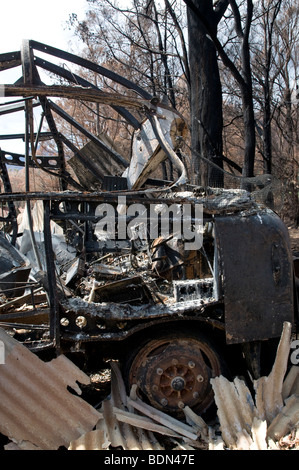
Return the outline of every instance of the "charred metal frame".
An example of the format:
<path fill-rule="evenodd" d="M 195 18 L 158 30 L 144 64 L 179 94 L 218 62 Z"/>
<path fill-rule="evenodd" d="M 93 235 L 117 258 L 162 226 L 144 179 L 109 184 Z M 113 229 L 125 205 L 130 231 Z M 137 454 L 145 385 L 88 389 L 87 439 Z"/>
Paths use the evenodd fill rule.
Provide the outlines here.
<path fill-rule="evenodd" d="M 216 234 L 215 243 L 220 254 L 220 263 L 217 276 L 224 278 L 225 312 L 223 308 L 223 292 L 218 301 L 204 305 L 198 303 L 182 304 L 184 320 L 203 321 L 226 331 L 227 340 L 229 344 L 257 341 L 271 337 L 278 337 L 283 320 L 294 322 L 292 296 L 292 264 L 284 226 L 279 219 L 268 214 L 252 209 L 246 219 L 247 225 L 245 229 L 239 224 L 242 219 L 237 209 L 232 208 L 233 215 L 226 216 L 224 208 L 222 215 L 220 210 L 215 213 L 216 208 L 203 199 L 199 201 L 205 204 L 204 223 L 211 222 L 215 224 Z M 58 193 L 2 194 L 2 201 L 19 200 L 43 200 L 44 208 L 44 228 L 47 269 L 47 277 L 45 285 L 49 296 L 51 337 L 57 348 L 62 337 L 75 340 L 80 330 L 64 334 L 61 330 L 61 320 L 65 313 L 58 298 L 57 285 L 50 227 L 51 220 L 58 222 L 73 221 L 78 227 L 80 223 L 85 223 L 84 251 L 86 255 L 97 252 L 101 254 L 117 252 L 130 248 L 130 242 L 117 242 L 112 246 L 92 240 L 93 227 L 101 218 L 95 215 L 98 204 L 109 201 L 116 208 L 119 196 L 126 194 L 127 200 L 145 205 L 162 202 L 159 198 L 144 199 L 145 192 L 138 195 L 132 191 L 117 193 L 104 192 L 96 194 L 70 193 Z M 174 321 L 182 320 L 180 307 L 176 306 L 176 311 L 161 305 L 145 309 L 139 316 L 133 309 L 127 316 L 116 313 L 114 321 L 121 318 L 132 324 L 128 331 L 107 332 L 99 331 L 96 335 L 94 326 L 80 335 L 83 341 L 93 341 L 123 338 L 155 322 Z M 250 237 L 256 237 L 257 225 L 264 225 L 260 237 L 261 241 L 272 231 L 272 242 L 268 244 L 272 253 L 264 254 L 264 245 L 256 245 L 255 257 L 266 263 L 266 258 L 272 261 L 269 275 L 262 285 L 258 276 L 256 289 L 249 301 L 242 297 L 243 287 L 238 292 L 240 270 L 238 263 L 248 266 L 248 273 L 243 273 L 242 284 L 252 284 L 254 265 L 240 242 L 240 252 L 236 257 L 236 241 L 232 243 L 232 237 L 241 240 L 245 233 Z M 181 204 L 186 202 L 184 198 L 174 197 L 167 201 L 171 204 Z M 102 319 L 101 308 L 96 315 L 92 314 L 93 319 L 91 323 L 98 319 Z M 87 305 L 83 305 L 80 313 L 88 317 Z M 262 290 L 268 281 L 269 298 Z M 61 202 L 67 205 L 67 212 L 60 209 Z M 271 334 L 269 330 L 269 318 L 271 322 Z M 260 283 L 261 289 L 259 293 L 257 288 Z M 114 318 L 111 312 L 110 321 Z M 255 328 L 258 322 L 259 329 Z M 253 307 L 248 306 L 251 302 Z M 271 303 L 275 297 L 276 301 Z"/>
<path fill-rule="evenodd" d="M 9 105 L 0 107 L 0 116 L 23 109 L 27 109 L 27 132 L 23 135 L 16 134 L 7 136 L 1 135 L 0 140 L 22 138 L 31 142 L 32 149 L 36 149 L 39 141 L 45 138 L 54 139 L 57 147 L 57 156 L 48 160 L 56 160 L 55 166 L 46 164 L 47 158 L 36 159 L 34 155 L 26 162 L 34 167 L 41 167 L 48 170 L 59 170 L 56 176 L 60 177 L 63 191 L 68 183 L 82 190 L 76 181 L 72 179 L 65 169 L 64 154 L 63 146 L 65 145 L 73 152 L 81 158 L 84 164 L 88 165 L 98 178 L 102 179 L 103 175 L 99 174 L 96 168 L 82 156 L 82 154 L 66 136 L 57 130 L 53 113 L 56 113 L 102 148 L 104 144 L 95 136 L 89 132 L 55 103 L 47 98 L 51 96 L 96 102 L 109 105 L 121 115 L 135 130 L 140 128 L 141 123 L 127 108 L 138 110 L 143 114 L 156 112 L 158 103 L 156 99 L 137 85 L 117 74 L 107 69 L 75 55 L 32 40 L 25 40 L 22 45 L 21 51 L 4 54 L 0 54 L 0 71 L 22 66 L 22 76 L 14 85 L 3 85 L 4 96 L 8 97 L 17 96 L 22 96 L 23 100 L 14 101 L 14 106 Z M 130 98 L 119 94 L 106 94 L 93 84 L 88 81 L 58 65 L 49 62 L 42 58 L 36 56 L 36 51 L 67 61 L 92 71 L 136 93 L 139 97 Z M 46 120 L 51 133 L 34 133 L 32 126 L 32 108 L 40 105 L 43 110 L 42 119 Z M 47 86 L 42 83 L 38 71 L 38 67 L 68 81 L 69 86 Z M 125 169 L 129 162 L 105 145 L 105 150 Z M 5 152 L 7 162 L 7 155 L 12 156 L 13 164 L 25 165 L 26 158 Z M 121 102 L 125 106 L 118 106 Z M 1 158 L 5 157 L 2 152 Z"/>
<path fill-rule="evenodd" d="M 44 203 L 44 236 L 47 272 L 41 283 L 47 293 L 50 312 L 50 338 L 54 346 L 59 350 L 61 338 L 65 335 L 73 342 L 81 330 L 62 332 L 61 320 L 66 313 L 58 295 L 50 225 L 52 219 L 61 223 L 72 222 L 76 225 L 85 223 L 84 253 L 101 251 L 105 253 L 105 247 L 92 239 L 93 231 L 92 226 L 99 220 L 95 215 L 95 209 L 102 201 L 117 206 L 119 196 L 126 196 L 128 203 L 160 204 L 162 195 L 167 194 L 167 204 L 182 204 L 190 199 L 170 192 L 186 182 L 186 172 L 183 164 L 164 137 L 157 118 L 158 108 L 163 109 L 163 105 L 154 97 L 137 85 L 111 71 L 80 57 L 35 41 L 24 41 L 21 51 L 0 55 L 0 71 L 22 66 L 22 77 L 14 84 L 3 86 L 5 97 L 23 97 L 0 107 L 0 116 L 21 110 L 25 111 L 25 134 L 0 135 L 0 140 L 23 139 L 25 143 L 25 155 L 0 150 L 0 174 L 4 184 L 5 193 L 0 195 L 0 201 L 9 208 L 7 218 L 1 217 L 0 221 L 13 226 L 12 243 L 17 239 L 15 201 L 25 201 L 30 221 L 30 202 L 40 200 Z M 192 203 L 204 204 L 204 222 L 212 221 L 216 228 L 215 247 L 219 256 L 218 276 L 224 278 L 225 300 L 216 300 L 208 305 L 192 303 L 174 309 L 161 305 L 148 307 L 146 315 L 128 308 L 129 314 L 119 316 L 131 324 L 130 329 L 107 332 L 91 328 L 91 334 L 80 334 L 84 341 L 121 339 L 153 323 L 186 319 L 205 322 L 213 326 L 225 330 L 228 343 L 250 342 L 279 336 L 282 322 L 286 320 L 294 322 L 294 306 L 291 299 L 293 295 L 291 262 L 285 234 L 276 219 L 259 212 L 259 208 L 249 198 L 228 206 L 219 204 L 212 197 L 193 197 Z M 86 192 L 84 187 L 72 178 L 65 168 L 65 146 L 80 160 L 99 181 L 103 182 L 106 175 L 58 129 L 55 118 L 58 115 L 106 152 L 122 173 L 129 165 L 128 161 L 87 130 L 48 97 L 61 97 L 105 104 L 112 107 L 138 132 L 143 121 L 134 115 L 135 111 L 149 120 L 161 148 L 177 169 L 180 176 L 177 182 L 147 180 L 151 190 L 144 188 L 136 190 Z M 283 280 L 286 288 L 281 298 L 278 280 L 275 301 L 280 297 L 282 311 L 272 310 L 263 323 L 263 331 L 257 331 L 257 317 L 252 324 L 252 310 L 243 303 L 241 312 L 237 312 L 237 295 L 232 285 L 248 261 L 248 273 L 244 272 L 244 284 L 252 280 L 254 266 L 253 256 L 259 257 L 264 245 L 259 246 L 260 251 L 241 254 L 243 268 L 236 270 L 230 261 L 233 257 L 235 245 L 230 245 L 231 237 L 244 237 L 244 220 L 249 221 L 249 232 L 253 237 L 261 220 L 272 232 L 281 231 L 281 238 L 273 238 L 269 259 L 273 264 L 267 267 L 268 285 L 278 277 L 283 265 L 284 269 Z M 46 54 L 94 72 L 126 88 L 135 96 L 105 93 L 93 84 L 63 67 L 40 58 L 36 53 Z M 61 193 L 34 193 L 30 192 L 29 168 L 39 168 L 59 178 Z M 26 182 L 26 193 L 12 193 L 6 165 L 25 166 Z M 37 145 L 43 139 L 53 139 L 58 150 L 56 156 L 36 156 Z M 68 85 L 46 85 L 41 82 L 38 68 L 45 70 L 66 81 Z M 32 109 L 40 105 L 42 113 L 38 132 L 34 131 Z M 118 318 L 104 310 L 89 316 L 92 321 L 104 315 L 113 323 Z M 260 291 L 255 303 L 260 305 L 258 315 L 262 315 L 262 308 L 267 309 L 265 298 Z M 43 120 L 47 122 L 50 132 L 42 132 Z M 31 226 L 32 247 L 35 247 L 34 234 Z M 62 202 L 68 208 L 65 212 L 59 207 Z M 15 318 L 13 314 L 1 318 L 9 320 Z M 69 185 L 77 191 L 68 191 Z"/>
<path fill-rule="evenodd" d="M 0 71 L 22 66 L 22 76 L 15 84 L 3 86 L 4 96 L 21 98 L 0 106 L 0 116 L 23 110 L 25 111 L 25 134 L 0 135 L 0 140 L 22 139 L 25 143 L 25 154 L 23 155 L 0 149 L 1 176 L 4 183 L 3 203 L 8 205 L 9 213 L 7 217 L 2 217 L 1 221 L 14 226 L 13 243 L 17 236 L 16 213 L 14 206 L 15 201 L 26 201 L 32 244 L 35 249 L 37 262 L 40 266 L 33 231 L 29 204 L 34 200 L 43 200 L 44 208 L 44 231 L 47 268 L 47 279 L 43 279 L 43 284 L 47 291 L 50 310 L 50 336 L 55 346 L 59 348 L 60 334 L 59 302 L 57 298 L 55 270 L 50 229 L 51 219 L 93 221 L 94 216 L 77 212 L 71 208 L 82 204 L 86 205 L 84 189 L 78 182 L 72 179 L 65 167 L 65 155 L 64 146 L 71 150 L 98 180 L 103 181 L 105 177 L 91 161 L 62 133 L 57 129 L 55 117 L 56 114 L 70 124 L 97 145 L 105 150 L 123 171 L 130 164 L 120 155 L 108 147 L 52 101 L 48 97 L 61 97 L 108 104 L 136 130 L 140 128 L 142 122 L 128 110 L 131 108 L 140 112 L 145 116 L 156 113 L 158 101 L 147 92 L 134 83 L 107 69 L 75 55 L 32 40 L 24 40 L 20 51 L 0 55 Z M 39 168 L 59 178 L 61 190 L 65 192 L 69 184 L 80 192 L 69 199 L 63 195 L 58 197 L 58 205 L 62 202 L 67 203 L 73 213 L 61 214 L 57 207 L 57 200 L 46 192 L 35 197 L 30 191 L 29 168 Z M 36 54 L 38 52 L 49 55 L 82 67 L 118 84 L 134 93 L 134 97 L 117 94 L 107 94 L 93 84 L 63 67 L 48 61 Z M 25 185 L 26 193 L 17 195 L 12 193 L 6 165 L 23 166 L 25 170 Z M 57 156 L 36 156 L 36 150 L 40 141 L 45 139 L 54 140 L 57 148 Z M 38 68 L 45 70 L 66 81 L 69 85 L 47 86 L 41 82 Z M 33 130 L 33 111 L 34 107 L 41 107 L 42 111 L 38 132 Z M 43 121 L 47 122 L 50 132 L 42 132 Z M 96 199 L 106 201 L 110 196 L 106 193 Z M 132 193 L 132 197 L 136 203 L 136 194 Z"/>

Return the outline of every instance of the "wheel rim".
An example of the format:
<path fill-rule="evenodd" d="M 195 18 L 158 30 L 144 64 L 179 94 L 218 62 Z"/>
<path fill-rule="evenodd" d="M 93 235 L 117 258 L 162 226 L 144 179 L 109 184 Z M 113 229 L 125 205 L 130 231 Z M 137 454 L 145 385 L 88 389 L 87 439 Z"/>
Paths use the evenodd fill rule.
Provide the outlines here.
<path fill-rule="evenodd" d="M 149 341 L 136 355 L 132 363 L 129 374 L 129 385 L 138 384 L 138 394 L 146 397 L 152 406 L 172 414 L 181 415 L 183 407 L 187 406 L 199 413 L 206 411 L 214 401 L 214 394 L 210 383 L 210 379 L 221 374 L 220 360 L 217 353 L 205 340 L 191 337 L 164 338 Z"/>

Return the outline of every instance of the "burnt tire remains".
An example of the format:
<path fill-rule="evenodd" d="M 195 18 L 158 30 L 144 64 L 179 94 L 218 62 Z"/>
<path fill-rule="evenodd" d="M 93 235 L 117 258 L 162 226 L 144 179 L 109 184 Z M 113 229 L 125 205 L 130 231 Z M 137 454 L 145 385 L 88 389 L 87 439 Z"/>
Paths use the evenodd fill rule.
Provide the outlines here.
<path fill-rule="evenodd" d="M 128 389 L 134 384 L 138 385 L 137 392 L 141 398 L 146 398 L 153 407 L 177 416 L 182 415 L 182 410 L 186 405 L 201 415 L 214 403 L 214 394 L 210 383 L 210 379 L 221 374 L 223 370 L 220 357 L 215 349 L 205 337 L 188 333 L 177 333 L 164 335 L 149 341 L 138 350 L 128 369 L 127 377 Z"/>

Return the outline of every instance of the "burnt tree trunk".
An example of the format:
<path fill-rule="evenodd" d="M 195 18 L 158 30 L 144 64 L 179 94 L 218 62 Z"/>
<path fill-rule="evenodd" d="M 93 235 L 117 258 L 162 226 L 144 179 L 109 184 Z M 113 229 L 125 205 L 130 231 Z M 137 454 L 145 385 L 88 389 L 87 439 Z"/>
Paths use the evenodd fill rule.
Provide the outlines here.
<path fill-rule="evenodd" d="M 255 150 L 256 139 L 255 138 L 255 123 L 250 56 L 249 37 L 253 15 L 253 0 L 246 0 L 247 8 L 244 23 L 246 23 L 242 29 L 242 17 L 238 6 L 235 0 L 220 0 L 212 7 L 212 0 L 206 0 L 204 3 L 199 0 L 184 0 L 189 10 L 189 18 L 196 22 L 200 32 L 204 34 L 207 48 L 209 40 L 213 43 L 216 50 L 223 63 L 231 72 L 240 88 L 243 106 L 244 138 L 244 143 L 245 147 L 244 151 L 243 180 L 242 187 L 250 188 L 247 178 L 254 176 Z M 225 11 L 229 2 L 235 21 L 235 30 L 240 43 L 241 69 L 239 70 L 234 60 L 229 57 L 220 42 L 217 36 L 217 25 Z M 215 87 L 214 76 L 210 74 L 208 67 L 211 59 L 205 53 L 206 49 L 201 49 L 200 56 L 207 59 L 203 62 L 204 67 L 202 73 L 206 75 L 210 89 L 216 91 L 213 95 L 213 109 L 210 111 L 218 115 L 217 88 Z M 190 61 L 192 58 L 193 54 L 199 53 L 200 42 L 190 36 Z M 189 67 L 193 72 L 193 66 Z M 195 16 L 193 19 L 192 12 Z"/>
<path fill-rule="evenodd" d="M 244 139 L 245 141 L 244 157 L 243 177 L 254 177 L 255 153 L 256 145 L 255 122 L 252 79 L 250 54 L 249 37 L 253 14 L 253 4 L 252 0 L 247 0 L 247 11 L 245 24 L 243 32 L 239 31 L 238 26 L 236 29 L 238 35 L 241 39 L 241 55 L 242 59 L 241 72 L 243 79 L 239 81 L 242 95 L 243 105 Z M 246 189 L 250 189 L 250 184 L 249 186 L 245 180 L 242 186 Z"/>
<path fill-rule="evenodd" d="M 272 139 L 271 118 L 271 114 L 270 91 L 269 82 L 268 77 L 265 81 L 264 87 L 263 92 L 264 90 L 264 98 L 263 121 L 263 149 L 264 171 L 265 174 L 272 174 Z"/>
<path fill-rule="evenodd" d="M 206 186 L 223 186 L 223 172 L 206 162 L 205 158 L 223 169 L 222 155 L 223 151 L 222 136 L 223 125 L 222 104 L 222 91 L 215 45 L 210 38 L 207 30 L 200 18 L 188 7 L 189 60 L 190 77 L 191 134 L 192 160 L 194 183 Z M 193 0 L 194 5 L 216 33 L 217 29 L 218 19 L 215 13 L 212 0 Z"/>
<path fill-rule="evenodd" d="M 244 156 L 243 171 L 242 173 L 244 178 L 249 178 L 254 176 L 255 152 L 256 143 L 255 128 L 255 119 L 253 105 L 252 91 L 251 87 L 247 87 L 242 93 L 243 101 L 243 112 L 244 134 Z M 250 189 L 250 186 L 246 180 L 244 180 L 243 185 L 244 189 Z"/>

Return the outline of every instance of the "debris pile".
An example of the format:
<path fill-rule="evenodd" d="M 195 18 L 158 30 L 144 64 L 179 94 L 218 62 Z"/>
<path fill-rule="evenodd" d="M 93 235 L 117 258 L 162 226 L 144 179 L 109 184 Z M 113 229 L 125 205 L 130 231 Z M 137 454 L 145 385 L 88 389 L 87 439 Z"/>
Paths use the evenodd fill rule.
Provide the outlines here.
<path fill-rule="evenodd" d="M 100 410 L 102 417 L 97 424 L 96 429 L 82 436 L 77 440 L 70 443 L 69 450 L 107 450 L 113 448 L 119 448 L 125 450 L 166 450 L 163 441 L 166 435 L 173 447 L 177 449 L 192 450 L 195 448 L 204 448 L 204 444 L 198 440 L 200 429 L 196 427 L 182 422 L 148 405 L 139 399 L 136 395 L 136 390 L 133 386 L 129 397 L 127 396 L 124 383 L 117 363 L 112 361 L 111 365 L 112 371 L 111 396 L 103 402 Z"/>
<path fill-rule="evenodd" d="M 166 450 L 155 435 L 169 436 L 174 450 L 278 450 L 299 448 L 299 368 L 294 366 L 286 373 L 290 350 L 291 328 L 290 323 L 285 323 L 275 362 L 270 375 L 253 382 L 256 394 L 254 400 L 244 380 L 237 378 L 232 382 L 221 376 L 211 380 L 215 396 L 219 425 L 211 426 L 189 408 L 184 407 L 185 424 L 155 409 L 138 399 L 133 388 L 130 397 L 127 396 L 117 364 L 112 362 L 112 391 L 110 399 L 103 402 L 102 408 L 103 418 L 97 425 L 97 430 L 87 434 L 70 445 L 69 450 L 97 449 L 102 451 L 111 447 L 119 447 L 125 450 Z"/>
<path fill-rule="evenodd" d="M 28 280 L 29 274 L 31 269 L 30 264 L 26 258 L 14 247 L 11 245 L 2 232 L 0 232 L 0 292 L 4 294 L 8 297 L 12 297 L 21 296 L 24 292 L 24 287 Z"/>
<path fill-rule="evenodd" d="M 266 450 L 297 449 L 299 445 L 299 367 L 293 366 L 286 374 L 291 342 L 291 324 L 285 323 L 273 368 L 269 376 L 254 381 L 255 399 L 243 380 L 236 378 L 232 383 L 222 376 L 212 379 L 219 424 L 211 426 L 188 407 L 184 408 L 185 422 L 180 421 L 148 405 L 138 398 L 135 385 L 128 397 L 118 363 L 111 361 L 111 395 L 101 403 L 101 407 L 98 411 L 81 398 L 68 391 L 67 385 L 80 395 L 79 383 L 88 384 L 90 379 L 63 355 L 45 364 L 26 348 L 0 329 L 0 337 L 5 347 L 5 364 L 0 365 L 0 432 L 10 438 L 11 442 L 5 446 L 6 450 L 17 449 L 26 450 L 30 449 L 55 450 L 64 447 L 70 450 L 107 450 L 115 448 L 126 450 L 207 450 Z"/>

